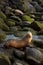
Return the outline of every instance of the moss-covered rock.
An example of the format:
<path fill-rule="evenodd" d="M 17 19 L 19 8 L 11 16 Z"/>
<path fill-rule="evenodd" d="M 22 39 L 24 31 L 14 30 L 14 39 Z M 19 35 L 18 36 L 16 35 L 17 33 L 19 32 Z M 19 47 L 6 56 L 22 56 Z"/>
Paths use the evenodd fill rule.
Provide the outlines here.
<path fill-rule="evenodd" d="M 33 33 L 31 34 L 36 34 L 36 31 L 31 28 L 25 27 L 21 30 L 24 31 L 31 31 Z"/>
<path fill-rule="evenodd" d="M 8 6 L 5 8 L 11 12 L 15 10 L 11 7 Z"/>
<path fill-rule="evenodd" d="M 9 28 L 6 24 L 2 18 L 0 18 L 0 27 L 1 29 L 6 31 L 10 29 Z"/>
<path fill-rule="evenodd" d="M 24 19 L 31 23 L 35 20 L 33 19 L 29 16 L 25 15 L 22 17 L 26 18 Z"/>
<path fill-rule="evenodd" d="M 4 40 L 6 38 L 6 34 L 0 33 L 0 42 Z"/>
<path fill-rule="evenodd" d="M 39 29 L 43 30 L 43 24 L 40 22 L 36 21 L 36 24 L 41 28 Z"/>
<path fill-rule="evenodd" d="M 32 28 L 36 31 L 40 31 L 43 27 L 42 25 L 41 27 L 42 24 L 38 22 L 35 21 L 31 23 L 30 26 Z"/>
<path fill-rule="evenodd" d="M 6 22 L 8 26 L 12 27 L 13 26 L 14 26 L 16 21 L 12 19 L 8 19 L 8 21 Z"/>
<path fill-rule="evenodd" d="M 3 65 L 3 64 L 6 65 L 11 65 L 11 63 L 8 56 L 6 56 L 8 55 L 3 52 L 1 52 L 0 55 L 0 64 Z"/>
<path fill-rule="evenodd" d="M 6 15 L 1 11 L 0 12 L 0 17 L 4 19 L 5 20 L 6 19 Z"/>

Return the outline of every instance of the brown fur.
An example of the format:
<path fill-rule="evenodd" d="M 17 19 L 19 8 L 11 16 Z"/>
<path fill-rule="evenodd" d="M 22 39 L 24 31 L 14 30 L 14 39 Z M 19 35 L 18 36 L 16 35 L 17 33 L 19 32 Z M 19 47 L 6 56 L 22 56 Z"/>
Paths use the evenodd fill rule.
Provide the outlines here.
<path fill-rule="evenodd" d="M 6 45 L 7 47 L 11 46 L 12 47 L 20 48 L 26 46 L 26 45 L 30 45 L 31 39 L 32 41 L 32 36 L 31 32 L 29 32 L 21 39 L 13 39 L 7 40 Z"/>

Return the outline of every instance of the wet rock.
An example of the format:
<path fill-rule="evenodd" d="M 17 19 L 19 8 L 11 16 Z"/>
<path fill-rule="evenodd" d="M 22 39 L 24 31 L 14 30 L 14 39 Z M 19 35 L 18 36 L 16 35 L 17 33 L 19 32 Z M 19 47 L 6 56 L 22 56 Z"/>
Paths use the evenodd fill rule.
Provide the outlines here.
<path fill-rule="evenodd" d="M 43 55 L 43 49 L 41 48 L 39 48 L 37 47 L 38 50 L 42 52 Z"/>
<path fill-rule="evenodd" d="M 16 49 L 14 51 L 14 56 L 19 59 L 23 60 L 23 59 L 31 65 L 35 64 L 36 65 L 40 65 L 40 64 L 43 59 L 42 58 L 42 54 L 39 50 L 32 47 L 25 47 L 27 48 L 23 51 Z M 20 62 L 15 62 L 18 64 L 20 64 Z M 17 60 L 16 59 L 16 61 L 17 61 Z"/>
<path fill-rule="evenodd" d="M 19 10 L 24 10 L 23 7 L 22 3 L 23 4 L 22 0 L 12 0 L 14 1 L 10 0 L 12 1 L 9 0 L 10 4 L 11 7 L 11 4 L 13 8 L 13 5 L 17 7 L 15 8 L 21 9 Z"/>
<path fill-rule="evenodd" d="M 24 57 L 25 52 L 24 54 L 24 52 L 17 49 L 14 49 L 14 57 L 15 55 L 17 59 L 18 58 L 23 59 Z"/>
<path fill-rule="evenodd" d="M 32 2 L 32 4 L 35 8 L 37 12 L 43 12 L 43 8 L 36 2 Z"/>
<path fill-rule="evenodd" d="M 2 18 L 0 18 L 0 29 L 5 30 L 3 31 L 8 31 L 9 29 L 9 28 Z M 3 17 L 4 17 L 4 16 L 3 15 Z"/>
<path fill-rule="evenodd" d="M 3 52 L 0 52 L 0 65 L 4 65 L 2 64 L 7 65 L 11 65 L 11 63 L 8 56 Z"/>
<path fill-rule="evenodd" d="M 33 44 L 38 47 L 43 49 L 43 41 L 38 40 L 40 41 L 36 40 L 38 41 L 33 41 Z"/>
<path fill-rule="evenodd" d="M 35 9 L 32 4 L 28 3 L 29 12 L 34 12 L 35 10 Z"/>
<path fill-rule="evenodd" d="M 38 26 L 37 22 L 32 22 L 30 25 L 30 27 L 37 31 L 40 31 L 42 29 Z"/>
<path fill-rule="evenodd" d="M 40 25 L 41 23 L 40 24 L 38 23 L 39 25 L 38 26 L 36 22 L 33 22 L 34 20 L 30 16 L 22 17 L 21 15 L 25 14 L 22 11 L 25 11 L 26 12 L 26 11 L 29 12 L 28 7 L 30 7 L 30 10 L 32 10 L 34 8 L 34 6 L 31 6 L 31 4 L 30 3 L 27 5 L 27 2 L 26 1 L 24 2 L 22 0 L 4 0 L 4 3 L 3 0 L 2 0 L 2 3 L 0 4 L 2 6 L 0 7 L 0 17 L 2 18 L 2 20 L 0 19 L 1 23 L 0 25 L 2 28 L 1 29 L 6 31 L 9 32 L 10 29 L 10 33 L 11 31 L 17 31 L 17 32 L 15 32 L 16 36 L 23 36 L 25 33 L 21 32 L 20 31 L 18 32 L 18 30 L 20 30 L 22 28 L 23 30 L 27 30 L 27 28 L 25 28 L 23 29 L 23 27 L 27 26 L 26 27 L 30 27 L 30 28 L 33 28 L 35 31 L 38 31 L 39 33 L 38 34 L 40 34 L 40 32 L 39 32 L 42 29 L 43 30 L 43 25 Z M 36 65 L 38 65 L 37 63 L 40 63 L 42 60 L 41 58 L 42 57 L 42 53 L 38 50 L 34 48 L 31 48 L 29 47 L 25 49 L 25 51 L 23 51 L 19 49 L 19 50 L 14 48 L 0 48 L 0 52 L 2 53 L 3 51 L 5 54 L 7 54 L 10 59 L 11 62 L 12 64 L 14 62 L 14 64 L 13 65 L 29 65 L 29 64 L 31 65 L 35 65 L 36 62 Z M 4 56 L 3 59 L 2 58 L 0 58 L 0 65 L 9 65 L 9 62 L 8 62 L 4 59 Z M 42 7 L 39 6 L 39 5 L 36 4 L 35 7 L 37 9 L 38 12 L 40 10 L 40 11 L 43 11 L 43 8 Z M 34 42 L 37 44 L 36 46 L 39 45 L 38 47 L 40 47 L 43 48 L 43 43 L 40 42 Z M 16 25 L 19 25 L 17 27 L 12 27 L 12 24 L 14 26 L 15 25 L 15 22 L 16 22 Z M 28 64 L 23 61 L 24 59 L 26 59 L 26 62 L 28 60 L 29 64 Z M 16 13 L 18 14 L 17 11 L 19 11 L 19 12 L 21 15 L 19 15 L 17 16 Z M 22 21 L 22 18 L 24 20 L 24 18 L 25 18 L 25 20 L 28 20 L 25 22 Z M 14 8 L 19 9 L 19 10 L 16 10 L 14 11 Z M 30 21 L 30 23 L 27 23 L 27 21 Z M 4 36 L 0 37 L 1 39 Z M 18 59 L 15 59 L 15 57 L 18 58 Z M 10 20 L 10 22 L 8 22 L 8 20 Z M 25 55 L 25 52 L 26 52 L 26 55 Z M 22 60 L 19 60 L 19 59 L 22 59 Z M 11 21 L 10 19 L 12 19 Z M 12 22 L 14 22 L 13 24 Z M 3 31 L 1 33 L 3 33 Z M 41 34 L 43 34 L 43 32 Z M 41 7 L 41 10 L 40 10 Z M 21 14 L 20 11 L 21 11 Z M 42 27 L 39 27 L 42 26 Z M 15 59 L 15 62 L 14 59 Z M 36 6 L 36 5 L 38 5 Z M 32 7 L 32 9 L 31 8 Z M 18 22 L 20 22 L 18 23 Z M 7 23 L 9 23 L 7 24 Z M 1 24 L 3 24 L 1 25 Z M 31 25 L 29 26 L 29 25 Z M 20 28 L 20 27 L 22 27 Z M 9 29 L 9 28 L 11 28 Z M 1 47 L 1 45 L 0 46 Z M 2 62 L 4 62 L 2 63 Z M 30 0 L 29 1 L 30 1 Z M 26 3 L 25 2 L 26 2 Z M 25 5 L 24 5 L 25 4 Z M 28 5 L 29 5 L 29 6 Z M 27 6 L 28 6 L 28 7 Z M 31 7 L 30 6 L 31 6 Z M 37 6 L 38 6 L 38 7 Z M 39 9 L 39 10 L 38 9 Z M 19 10 L 20 10 L 20 11 Z M 21 10 L 22 10 L 22 11 Z M 27 10 L 28 10 L 28 11 Z M 16 12 L 16 13 L 15 12 Z M 20 17 L 21 16 L 21 17 Z M 6 21 L 7 20 L 7 21 Z M 13 20 L 13 21 L 12 21 Z M 3 21 L 3 22 L 2 21 Z M 17 22 L 16 21 L 17 21 Z M 7 23 L 6 23 L 7 22 Z M 31 22 L 32 22 L 32 23 Z M 31 24 L 30 24 L 31 23 Z M 40 26 L 39 25 L 40 25 Z M 12 27 L 12 28 L 11 27 Z M 1 30 L 0 30 L 1 31 Z M 33 30 L 32 30 L 33 31 Z M 3 45 L 2 45 L 3 46 Z M 25 63 L 25 64 L 24 64 Z M 30 63 L 31 63 L 31 64 Z M 43 64 L 43 63 L 42 63 Z M 40 65 L 40 64 L 39 65 Z"/>
<path fill-rule="evenodd" d="M 37 35 L 43 35 L 43 30 L 38 32 L 37 31 Z"/>
<path fill-rule="evenodd" d="M 33 48 L 27 47 L 26 48 L 26 59 L 30 59 L 36 62 L 36 63 L 40 63 L 43 59 L 42 58 L 42 54 L 38 49 L 31 47 Z"/>
<path fill-rule="evenodd" d="M 11 16 L 10 18 L 16 21 L 20 22 L 21 20 L 19 17 L 15 16 Z"/>
<path fill-rule="evenodd" d="M 5 32 L 0 29 L 0 42 L 2 42 L 6 37 L 6 36 Z"/>
<path fill-rule="evenodd" d="M 33 33 L 31 34 L 36 34 L 36 31 L 31 28 L 25 27 L 21 29 L 24 31 L 31 31 Z"/>
<path fill-rule="evenodd" d="M 16 27 L 10 27 L 11 31 L 18 31 L 18 28 Z"/>
<path fill-rule="evenodd" d="M 10 65 L 6 60 L 1 58 L 0 61 L 0 65 Z"/>
<path fill-rule="evenodd" d="M 0 33 L 4 33 L 2 34 L 6 33 L 1 29 L 0 28 Z"/>
<path fill-rule="evenodd" d="M 10 27 L 16 26 L 15 25 L 15 20 L 10 19 L 9 18 L 7 22 L 6 20 L 6 24 Z"/>
<path fill-rule="evenodd" d="M 16 59 L 13 65 L 30 65 L 28 63 L 22 60 Z"/>
<path fill-rule="evenodd" d="M 14 62 L 15 56 L 14 58 L 13 49 L 15 48 L 0 48 L 0 55 L 1 53 L 0 57 L 1 55 L 3 58 L 3 55 L 5 59 L 10 63 L 10 61 L 12 65 Z M 4 52 L 4 56 L 3 54 Z M 7 58 L 7 56 L 8 56 L 8 57 Z"/>
<path fill-rule="evenodd" d="M 4 19 L 5 20 L 6 19 L 6 15 L 1 11 L 0 12 L 0 17 Z"/>

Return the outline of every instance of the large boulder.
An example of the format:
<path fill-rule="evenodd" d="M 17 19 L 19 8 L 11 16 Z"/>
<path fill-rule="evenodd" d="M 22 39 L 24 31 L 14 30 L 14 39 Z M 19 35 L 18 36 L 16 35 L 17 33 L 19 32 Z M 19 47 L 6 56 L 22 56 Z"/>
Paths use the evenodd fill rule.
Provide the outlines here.
<path fill-rule="evenodd" d="M 26 52 L 25 50 L 26 54 L 26 59 L 30 59 L 35 61 L 37 63 L 41 63 L 42 59 L 43 61 L 42 56 L 43 56 L 41 52 L 37 49 L 32 47 L 26 47 Z"/>

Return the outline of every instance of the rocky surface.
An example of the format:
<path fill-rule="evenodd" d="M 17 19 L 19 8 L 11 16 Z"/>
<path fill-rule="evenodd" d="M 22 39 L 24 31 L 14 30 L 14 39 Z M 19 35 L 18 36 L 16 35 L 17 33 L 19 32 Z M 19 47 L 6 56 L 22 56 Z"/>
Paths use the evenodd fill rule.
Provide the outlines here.
<path fill-rule="evenodd" d="M 27 31 L 31 31 L 33 35 L 43 35 L 43 0 L 0 0 L 0 65 L 43 65 L 43 38 L 39 38 L 42 40 L 39 41 L 37 37 L 37 40 L 32 40 L 31 45 L 32 43 L 32 47 L 26 47 L 19 49 L 14 48 L 10 47 L 8 48 L 4 47 L 5 41 L 4 40 L 8 34 L 14 34 L 16 36 L 21 37 L 26 34 Z"/>
<path fill-rule="evenodd" d="M 2 59 L 3 59 L 3 56 L 4 58 L 5 59 L 4 61 L 3 60 L 0 62 L 2 62 L 3 61 L 3 64 L 4 63 L 5 63 L 5 61 L 6 59 L 7 63 L 9 63 L 9 65 L 13 65 L 17 64 L 18 65 L 18 64 L 25 65 L 29 65 L 27 64 L 31 65 L 35 64 L 36 65 L 41 64 L 43 60 L 43 56 L 42 52 L 37 49 L 38 48 L 32 47 L 27 47 L 19 49 L 11 48 L 13 47 L 6 48 L 3 46 L 4 47 L 0 49 L 0 61 Z M 31 62 L 32 62 L 32 63 L 31 64 Z"/>

